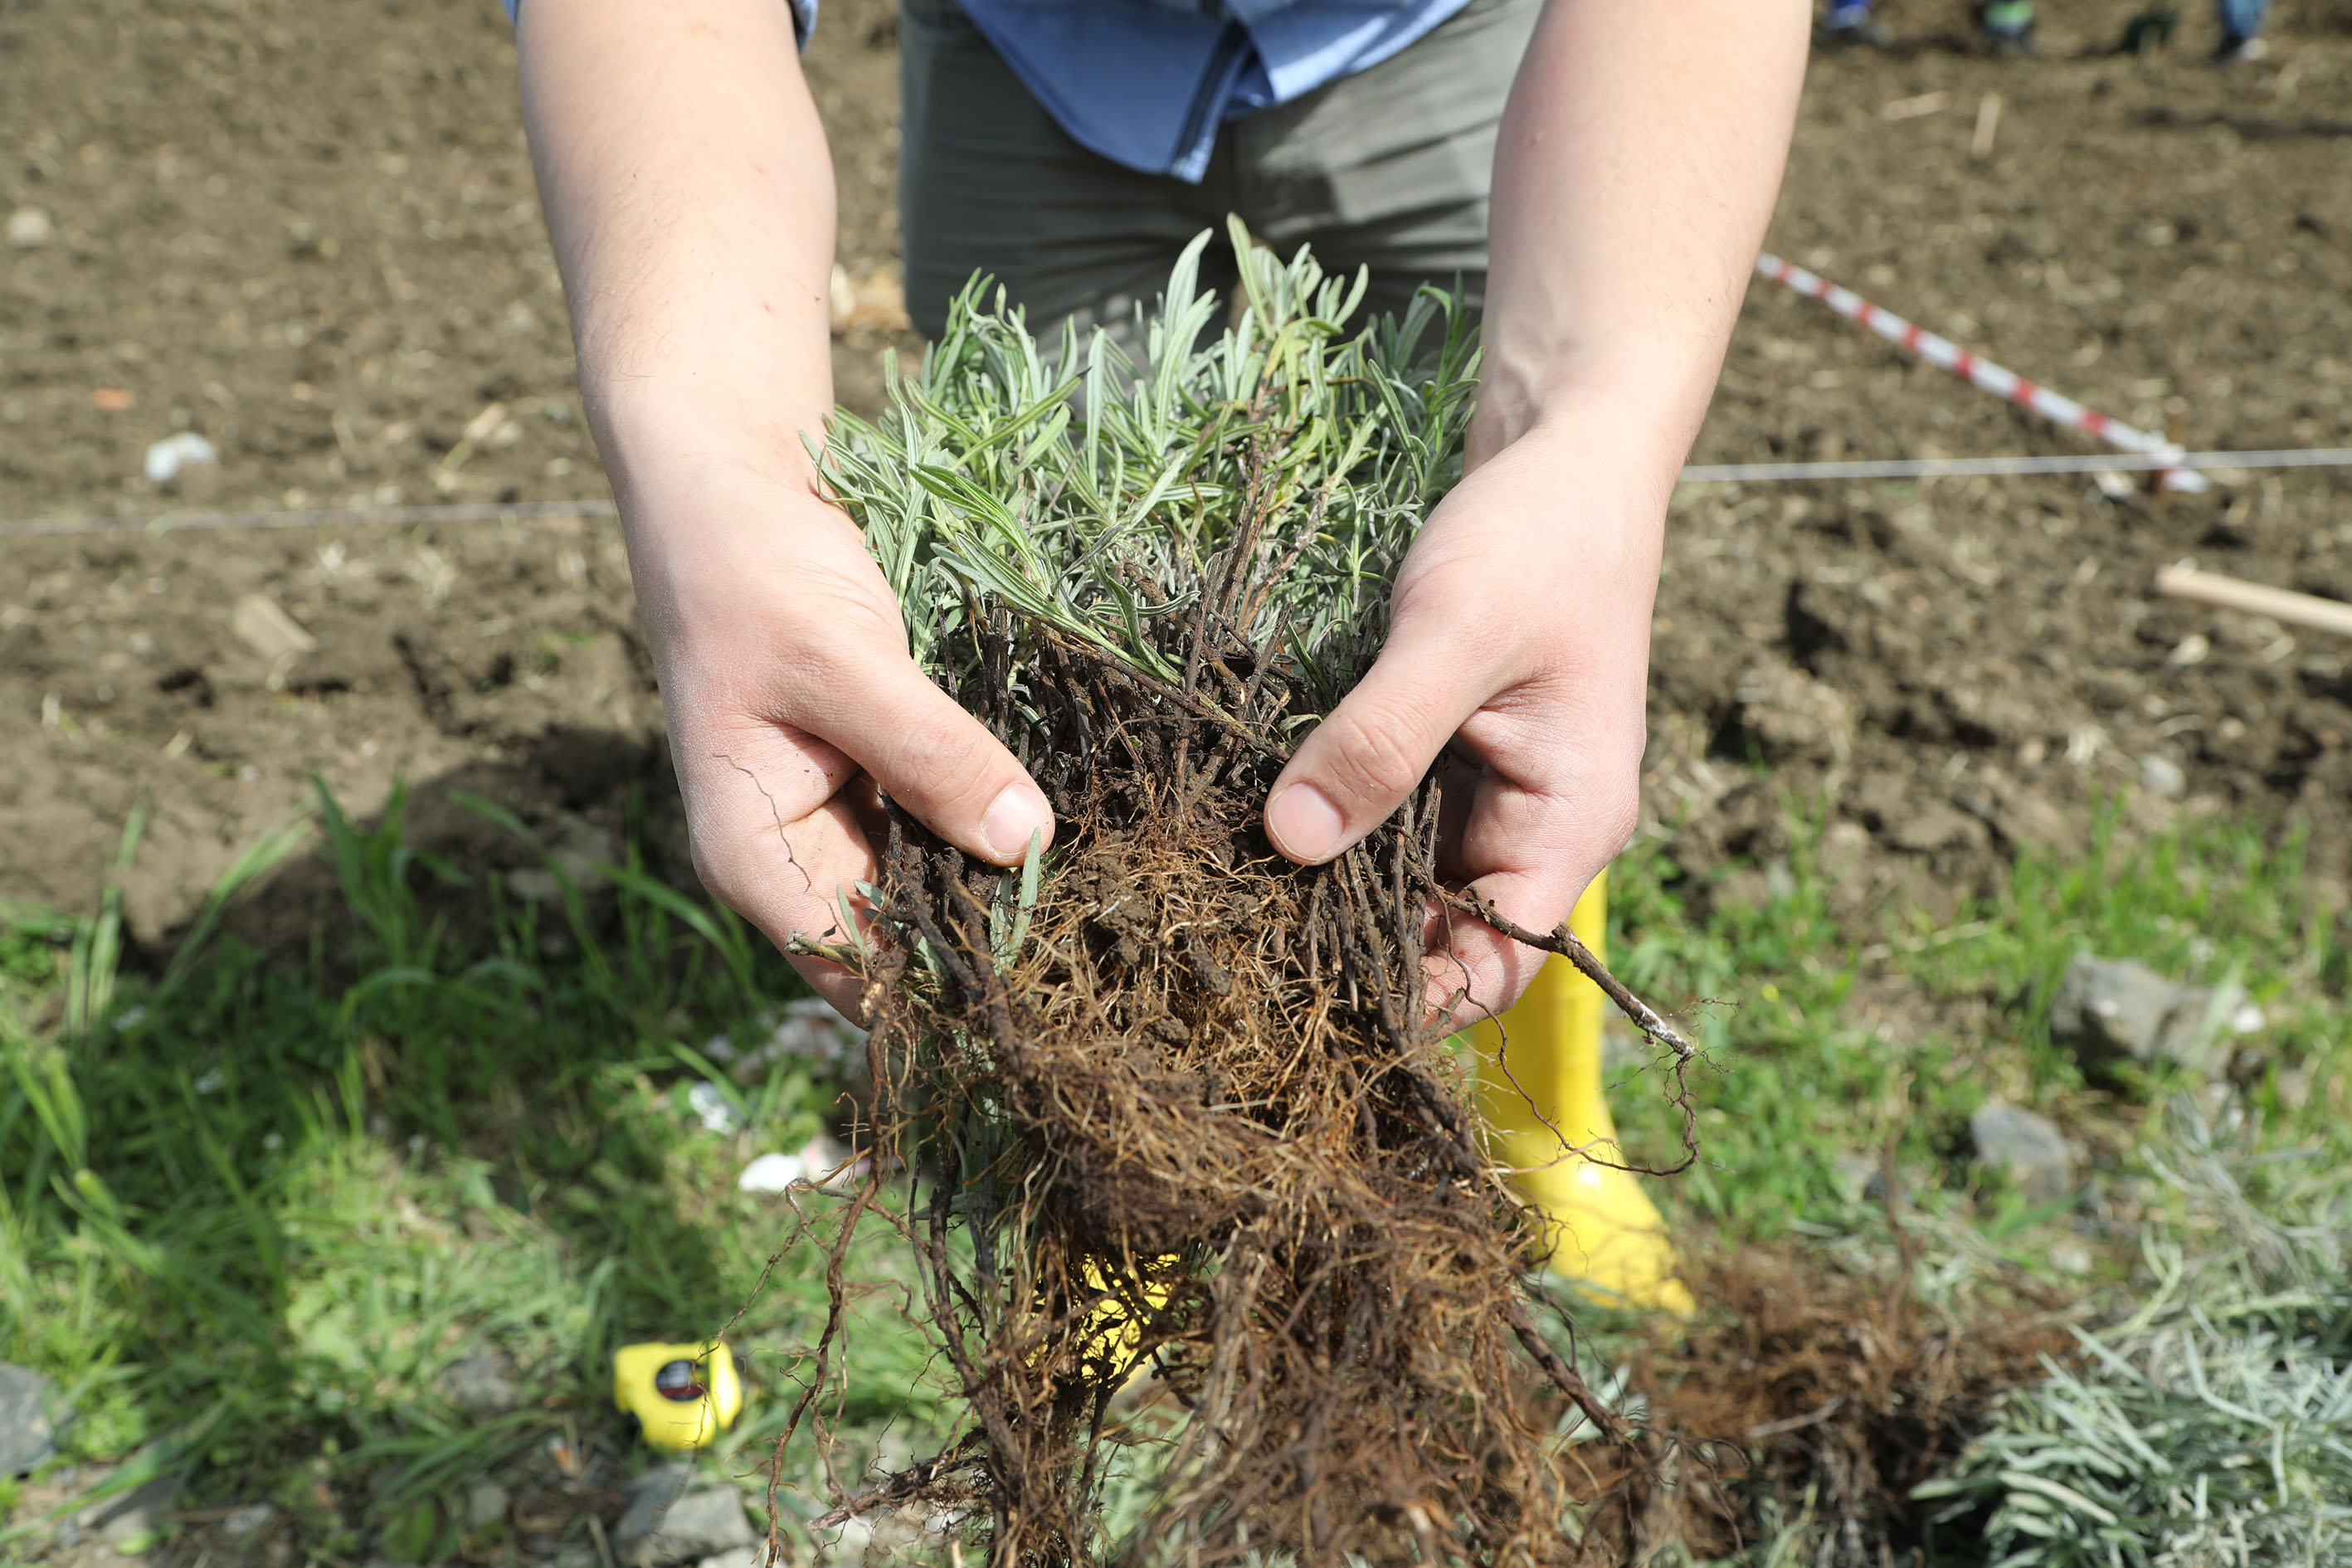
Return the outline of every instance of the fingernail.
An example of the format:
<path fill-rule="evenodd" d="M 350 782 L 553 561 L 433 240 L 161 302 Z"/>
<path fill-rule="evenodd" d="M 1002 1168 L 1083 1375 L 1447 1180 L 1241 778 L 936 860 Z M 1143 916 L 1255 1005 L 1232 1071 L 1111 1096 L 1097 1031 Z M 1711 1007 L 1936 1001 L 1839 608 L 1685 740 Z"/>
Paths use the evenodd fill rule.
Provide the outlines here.
<path fill-rule="evenodd" d="M 1007 786 L 988 808 L 982 825 L 982 835 L 993 858 L 1003 865 L 1017 862 L 1025 858 L 1032 837 L 1041 834 L 1050 841 L 1055 822 L 1049 803 L 1034 785 L 1024 783 Z"/>
<path fill-rule="evenodd" d="M 1279 850 L 1293 858 L 1311 865 L 1333 858 L 1342 847 L 1345 823 L 1339 812 L 1325 794 L 1314 784 L 1302 783 L 1287 787 L 1272 800 L 1265 814 L 1266 830 Z"/>

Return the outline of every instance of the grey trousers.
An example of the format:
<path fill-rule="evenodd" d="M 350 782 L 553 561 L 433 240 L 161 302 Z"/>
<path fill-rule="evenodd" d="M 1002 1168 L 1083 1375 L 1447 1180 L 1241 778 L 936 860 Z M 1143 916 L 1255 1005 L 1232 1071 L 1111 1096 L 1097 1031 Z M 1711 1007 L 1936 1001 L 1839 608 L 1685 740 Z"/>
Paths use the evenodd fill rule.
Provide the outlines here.
<path fill-rule="evenodd" d="M 1077 145 L 1038 104 L 953 0 L 901 0 L 902 126 L 900 195 L 907 302 L 916 327 L 937 338 L 950 300 L 976 270 L 993 274 L 1041 339 L 1071 318 L 1084 333 L 1097 323 L 1129 340 L 1136 306 L 1150 307 L 1182 247 L 1205 227 L 1220 231 L 1203 261 L 1203 285 L 1228 291 L 1237 279 L 1221 233 L 1230 213 L 1285 258 L 1305 242 L 1332 273 L 1370 268 L 1370 312 L 1400 311 L 1421 283 L 1464 284 L 1474 307 L 1482 301 L 1487 258 L 1487 209 L 1496 139 L 1504 102 L 1543 0 L 1480 0 L 1394 58 L 1287 104 L 1225 123 L 1202 184 L 1133 171 Z"/>

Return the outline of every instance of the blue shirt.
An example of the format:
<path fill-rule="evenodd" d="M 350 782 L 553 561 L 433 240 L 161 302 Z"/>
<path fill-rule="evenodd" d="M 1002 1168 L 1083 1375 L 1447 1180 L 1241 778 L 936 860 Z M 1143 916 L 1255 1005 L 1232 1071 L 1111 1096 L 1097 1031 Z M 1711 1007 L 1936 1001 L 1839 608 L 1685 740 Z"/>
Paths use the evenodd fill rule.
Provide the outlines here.
<path fill-rule="evenodd" d="M 1139 171 L 1201 182 L 1220 127 L 1227 121 L 1288 101 L 1387 59 L 1465 8 L 1469 0 L 960 0 L 966 13 L 1022 82 L 1074 140 L 1097 153 Z M 803 44 L 816 25 L 819 0 L 788 0 Z M 519 0 L 502 0 L 511 17 Z"/>
<path fill-rule="evenodd" d="M 1107 158 L 1141 171 L 1200 182 L 1223 122 L 1288 101 L 1387 59 L 1462 10 L 1469 0 L 961 0 L 962 7 L 1023 83 L 1075 141 Z"/>

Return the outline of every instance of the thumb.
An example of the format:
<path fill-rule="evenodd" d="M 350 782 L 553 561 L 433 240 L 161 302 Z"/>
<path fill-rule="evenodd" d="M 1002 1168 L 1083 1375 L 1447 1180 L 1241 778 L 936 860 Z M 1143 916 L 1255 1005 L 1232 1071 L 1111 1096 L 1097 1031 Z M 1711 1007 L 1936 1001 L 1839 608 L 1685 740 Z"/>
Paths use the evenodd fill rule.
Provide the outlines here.
<path fill-rule="evenodd" d="M 1488 694 L 1475 680 L 1465 679 L 1455 650 L 1441 637 L 1413 634 L 1399 626 L 1370 672 L 1305 741 L 1270 790 L 1265 820 L 1268 837 L 1280 852 L 1301 864 L 1320 864 L 1344 852 L 1389 816 L 1423 780 L 1430 764 Z"/>
<path fill-rule="evenodd" d="M 839 696 L 809 726 L 860 765 L 882 790 L 948 842 L 1000 866 L 1021 862 L 1034 835 L 1050 844 L 1055 827 L 1052 809 L 1044 793 L 1009 750 L 900 653 L 866 670 L 862 680 L 827 682 Z"/>

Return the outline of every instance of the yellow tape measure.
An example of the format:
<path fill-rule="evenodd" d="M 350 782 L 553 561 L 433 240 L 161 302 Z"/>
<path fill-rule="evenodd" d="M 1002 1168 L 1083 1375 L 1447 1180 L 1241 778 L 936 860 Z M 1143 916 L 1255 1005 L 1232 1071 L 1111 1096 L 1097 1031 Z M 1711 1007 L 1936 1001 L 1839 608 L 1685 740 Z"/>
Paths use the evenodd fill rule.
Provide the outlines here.
<path fill-rule="evenodd" d="M 646 1443 L 673 1451 L 688 1451 L 707 1446 L 735 1422 L 742 1405 L 741 1386 L 734 1357 L 725 1344 L 641 1342 L 622 1347 L 614 1357 L 614 1395 L 615 1407 L 634 1421 Z"/>

